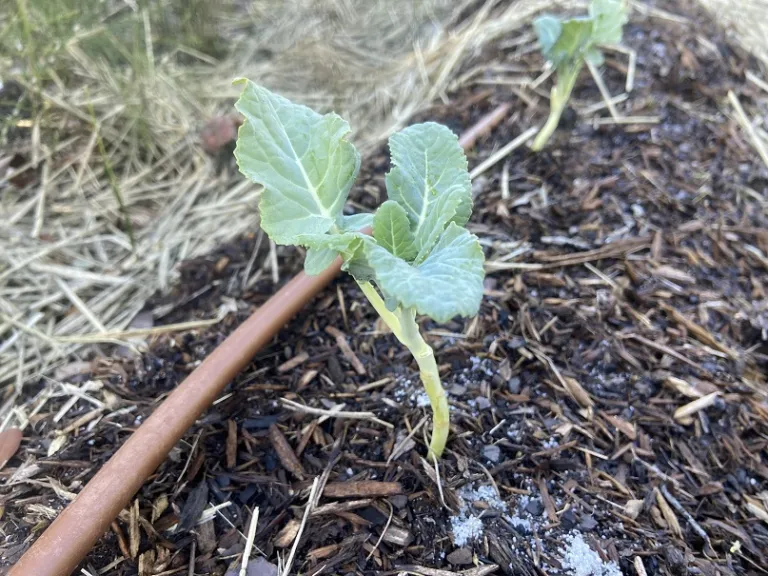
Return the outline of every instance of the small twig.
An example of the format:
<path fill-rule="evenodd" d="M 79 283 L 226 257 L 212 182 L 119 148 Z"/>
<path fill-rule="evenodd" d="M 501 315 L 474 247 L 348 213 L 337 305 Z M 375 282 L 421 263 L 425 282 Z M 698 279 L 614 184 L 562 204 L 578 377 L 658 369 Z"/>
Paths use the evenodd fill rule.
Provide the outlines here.
<path fill-rule="evenodd" d="M 750 71 L 746 71 L 745 75 L 746 79 L 754 84 L 759 87 L 767 93 L 768 93 L 768 83 L 763 80 L 754 73 Z"/>
<path fill-rule="evenodd" d="M 320 477 L 315 477 L 301 523 L 297 534 L 295 538 L 288 558 L 283 569 L 282 576 L 289 576 L 297 549 L 298 547 L 309 517 L 314 503 L 319 484 Z"/>
<path fill-rule="evenodd" d="M 299 480 L 304 480 L 304 470 L 299 460 L 282 432 L 276 424 L 272 424 L 269 428 L 269 437 L 273 447 L 274 448 L 283 467 Z"/>
<path fill-rule="evenodd" d="M 358 393 L 366 392 L 376 388 L 382 387 L 387 385 L 393 381 L 392 377 L 386 377 L 379 380 L 362 385 L 357 388 Z"/>
<path fill-rule="evenodd" d="M 366 561 L 370 560 L 378 548 L 388 530 L 394 515 L 394 508 L 391 503 L 387 500 L 384 502 L 389 506 L 390 512 L 388 519 L 382 532 L 373 548 L 366 557 Z"/>
<path fill-rule="evenodd" d="M 196 542 L 193 538 L 192 542 L 189 561 L 188 576 L 194 576 L 195 561 L 196 551 Z"/>
<path fill-rule="evenodd" d="M 389 482 L 373 480 L 363 480 L 361 481 L 346 481 L 327 484 L 323 492 L 324 496 L 330 498 L 357 498 L 386 497 L 403 494 L 403 486 L 398 482 Z"/>
<path fill-rule="evenodd" d="M 350 363 L 358 375 L 366 375 L 366 370 L 364 365 L 360 360 L 349 345 L 346 334 L 334 326 L 328 326 L 324 329 L 327 333 L 335 338 L 337 344 L 343 355 Z"/>
<path fill-rule="evenodd" d="M 628 56 L 628 64 L 625 82 L 625 92 L 632 92 L 634 85 L 634 80 L 636 73 L 636 69 L 637 53 L 634 49 L 619 45 L 607 45 L 602 47 L 603 49 L 620 53 Z"/>
<path fill-rule="evenodd" d="M 486 135 L 494 129 L 507 115 L 511 106 L 505 103 L 500 105 L 492 111 L 483 117 L 476 123 L 462 134 L 458 142 L 464 150 L 470 150 L 478 140 Z"/>
<path fill-rule="evenodd" d="M 220 314 L 215 318 L 211 319 L 170 324 L 144 329 L 137 329 L 109 332 L 88 334 L 72 336 L 60 336 L 53 342 L 85 344 L 94 344 L 107 341 L 112 342 L 116 340 L 126 340 L 131 338 L 148 337 L 174 332 L 179 332 L 208 327 L 218 323 L 224 318 L 225 314 Z"/>
<path fill-rule="evenodd" d="M 254 264 L 263 240 L 264 235 L 263 230 L 259 230 L 255 244 L 243 274 L 241 285 L 241 290 L 244 291 L 249 287 L 249 281 L 252 268 Z"/>
<path fill-rule="evenodd" d="M 664 484 L 660 484 L 660 489 L 664 497 L 670 505 L 683 515 L 694 531 L 704 540 L 707 545 L 707 550 L 704 551 L 709 555 L 712 550 L 711 541 L 707 533 L 698 523 L 693 517 L 682 505 L 668 490 Z"/>
<path fill-rule="evenodd" d="M 509 189 L 509 163 L 507 160 L 503 165 L 502 169 L 501 186 L 501 196 L 502 200 L 508 200 L 510 196 Z"/>
<path fill-rule="evenodd" d="M 35 221 L 31 235 L 35 238 L 39 238 L 44 222 L 46 197 L 49 183 L 49 163 L 47 160 L 43 162 L 41 183 L 35 215 Z"/>
<path fill-rule="evenodd" d="M 259 513 L 259 509 L 257 506 L 253 511 L 249 527 L 245 547 L 242 558 L 239 576 L 247 576 L 247 568 L 255 537 L 257 524 L 258 524 Z"/>
<path fill-rule="evenodd" d="M 632 334 L 627 336 L 627 337 L 635 340 L 651 348 L 669 355 L 703 372 L 710 372 L 703 367 L 677 352 L 668 347 L 649 340 L 637 334 Z"/>
<path fill-rule="evenodd" d="M 297 411 L 318 416 L 325 416 L 335 418 L 358 419 L 372 421 L 388 428 L 395 428 L 392 424 L 379 419 L 371 412 L 350 412 L 329 410 L 311 407 L 283 398 L 280 400 L 285 404 L 287 408 Z"/>
<path fill-rule="evenodd" d="M 662 119 L 658 116 L 625 116 L 627 117 L 611 118 L 595 118 L 588 121 L 598 126 L 620 124 L 620 125 L 643 124 L 659 124 Z"/>
<path fill-rule="evenodd" d="M 393 449 L 387 461 L 387 464 L 390 464 L 392 460 L 400 456 L 400 452 L 406 444 L 428 420 L 428 416 L 424 416 L 421 420 L 402 441 L 397 444 Z"/>
<path fill-rule="evenodd" d="M 585 58 L 586 64 L 593 78 L 608 109 L 613 119 L 618 120 L 620 116 L 612 100 L 612 97 L 605 84 L 599 71 L 591 61 L 587 58 Z"/>
<path fill-rule="evenodd" d="M 438 461 L 436 457 L 432 454 L 432 459 L 434 467 L 435 475 L 434 480 L 437 486 L 440 499 L 442 505 L 447 511 L 453 512 L 450 507 L 448 507 L 445 501 L 441 478 L 440 474 Z M 422 463 L 427 471 L 429 468 L 429 464 L 426 460 L 422 458 Z"/>
<path fill-rule="evenodd" d="M 107 329 L 76 293 L 64 280 L 57 276 L 53 278 L 64 294 L 70 301 L 93 326 L 99 333 L 106 333 Z"/>
<path fill-rule="evenodd" d="M 470 178 L 473 179 L 482 174 L 516 149 L 523 145 L 529 139 L 535 135 L 539 130 L 538 126 L 533 126 L 521 134 L 516 138 L 501 148 L 480 164 L 473 169 L 470 173 Z"/>
<path fill-rule="evenodd" d="M 179 493 L 187 483 L 182 481 L 185 475 L 195 453 L 202 431 L 199 431 L 195 436 L 188 456 L 181 472 L 178 477 L 177 484 L 178 482 L 177 488 L 174 492 L 174 497 L 177 497 Z"/>
<path fill-rule="evenodd" d="M 768 168 L 768 151 L 765 144 L 758 135 L 752 123 L 747 116 L 738 98 L 733 91 L 729 90 L 728 94 L 728 98 L 735 110 L 737 119 L 742 128 L 747 132 L 756 150 L 764 163 Z"/>
<path fill-rule="evenodd" d="M 279 268 L 278 264 L 276 246 L 275 242 L 270 239 L 269 243 L 270 245 L 269 259 L 272 278 L 273 284 L 279 284 Z"/>

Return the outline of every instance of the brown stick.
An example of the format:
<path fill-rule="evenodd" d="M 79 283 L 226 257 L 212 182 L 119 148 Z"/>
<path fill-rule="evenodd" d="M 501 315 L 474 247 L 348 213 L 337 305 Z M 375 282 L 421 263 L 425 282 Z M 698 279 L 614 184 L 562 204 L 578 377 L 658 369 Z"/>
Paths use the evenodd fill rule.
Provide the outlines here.
<path fill-rule="evenodd" d="M 361 481 L 336 482 L 327 484 L 323 493 L 324 497 L 335 498 L 346 498 L 350 497 L 359 498 L 382 497 L 398 495 L 403 493 L 403 486 L 398 482 Z"/>
<path fill-rule="evenodd" d="M 251 360 L 254 355 L 318 292 L 340 272 L 341 260 L 337 259 L 327 270 L 314 278 L 300 273 L 280 290 L 239 327 L 196 369 L 183 381 L 110 459 L 70 504 L 11 569 L 7 576 L 61 576 L 70 574 L 95 543 L 109 528 L 112 521 L 127 504 L 148 477 L 163 462 L 170 450 L 221 391 Z M 459 142 L 465 150 L 470 149 L 478 139 L 500 123 L 508 111 L 508 105 L 502 105 L 481 119 L 460 137 Z"/>
<path fill-rule="evenodd" d="M 471 149 L 479 139 L 483 137 L 493 130 L 507 115 L 511 106 L 505 103 L 500 105 L 489 113 L 484 116 L 475 124 L 463 133 L 459 139 L 460 145 L 466 150 Z"/>

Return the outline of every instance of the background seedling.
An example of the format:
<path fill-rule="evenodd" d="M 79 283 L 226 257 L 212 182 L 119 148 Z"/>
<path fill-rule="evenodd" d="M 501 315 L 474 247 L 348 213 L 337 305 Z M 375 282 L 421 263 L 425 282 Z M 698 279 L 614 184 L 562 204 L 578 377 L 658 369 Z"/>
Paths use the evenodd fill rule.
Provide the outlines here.
<path fill-rule="evenodd" d="M 540 151 L 545 146 L 557 127 L 561 116 L 568 102 L 578 76 L 585 62 L 597 66 L 603 63 L 603 56 L 598 46 L 616 44 L 622 40 L 622 29 L 628 18 L 623 0 L 591 0 L 588 11 L 588 16 L 563 20 L 553 15 L 543 15 L 533 22 L 543 54 L 556 70 L 557 80 L 551 91 L 549 116 L 546 123 L 537 135 L 532 146 L 533 151 Z"/>
<path fill-rule="evenodd" d="M 317 275 L 341 255 L 344 270 L 352 275 L 378 314 L 414 356 L 433 410 L 433 430 L 429 454 L 438 458 L 444 450 L 449 430 L 449 410 L 432 348 L 423 339 L 416 318 L 420 313 L 442 323 L 458 315 L 471 316 L 477 314 L 483 291 L 484 255 L 476 237 L 463 228 L 470 216 L 472 201 L 467 161 L 455 135 L 448 128 L 434 123 L 415 124 L 390 137 L 392 168 L 385 178 L 389 199 L 373 214 L 343 215 L 344 202 L 360 168 L 360 155 L 347 138 L 350 126 L 336 114 L 319 115 L 308 108 L 293 103 L 249 81 L 240 80 L 245 85 L 236 106 L 246 119 L 239 132 L 235 154 L 241 173 L 265 187 L 259 202 L 262 228 L 277 244 L 306 246 L 305 272 Z M 359 231 L 366 226 L 373 227 L 373 237 Z"/>

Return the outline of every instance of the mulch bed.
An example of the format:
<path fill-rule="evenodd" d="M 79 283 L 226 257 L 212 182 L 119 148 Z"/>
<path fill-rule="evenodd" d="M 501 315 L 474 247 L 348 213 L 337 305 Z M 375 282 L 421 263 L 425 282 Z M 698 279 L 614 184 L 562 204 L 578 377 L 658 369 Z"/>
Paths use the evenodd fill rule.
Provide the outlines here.
<path fill-rule="evenodd" d="M 181 441 L 82 565 L 91 574 L 193 574 L 235 574 L 253 508 L 260 509 L 249 576 L 272 574 L 287 558 L 316 476 L 328 480 L 302 534 L 292 572 L 310 575 L 368 573 L 556 575 L 765 574 L 768 563 L 768 341 L 766 196 L 768 171 L 722 106 L 729 89 L 747 101 L 758 89 L 743 82 L 744 70 L 760 68 L 703 16 L 673 5 L 674 12 L 692 19 L 691 26 L 660 17 L 640 18 L 627 27 L 625 40 L 638 54 L 635 90 L 618 107 L 625 116 L 660 116 L 659 124 L 597 125 L 571 111 L 547 150 L 537 156 L 521 148 L 474 180 L 477 203 L 470 228 L 482 238 L 490 268 L 481 313 L 476 319 L 439 325 L 425 319 L 421 325 L 435 351 L 452 405 L 452 436 L 438 470 L 425 460 L 428 411 L 411 357 L 382 326 L 353 281 L 341 277 L 264 349 Z M 81 398 L 55 423 L 53 419 L 70 396 L 49 398 L 26 431 L 21 451 L 1 470 L 2 564 L 7 569 L 164 396 L 276 289 L 268 274 L 250 290 L 241 291 L 242 276 L 258 240 L 255 234 L 185 266 L 176 293 L 152 303 L 166 322 L 212 317 L 223 304 L 233 311 L 215 328 L 160 338 L 144 357 L 99 357 L 60 369 L 57 379 L 82 387 L 94 380 L 102 387 L 84 392 L 103 403 L 100 411 Z M 468 82 L 420 118 L 442 121 L 459 133 L 502 101 L 511 104 L 509 117 L 469 153 L 472 167 L 546 115 L 545 100 L 525 102 L 512 86 L 492 81 L 509 73 L 537 74 L 541 56 L 502 41 L 466 68 L 483 64 L 482 83 Z M 367 160 L 352 200 L 372 209 L 385 197 L 386 148 Z M 612 94 L 623 92 L 627 58 L 613 53 L 602 72 Z M 372 412 L 376 418 L 346 419 L 290 410 L 283 398 L 317 409 Z M 301 255 L 292 249 L 279 249 L 281 282 L 301 269 Z M 577 105 L 602 101 L 586 70 L 574 97 Z M 56 429 L 71 428 L 55 455 L 48 456 Z M 264 241 L 257 262 L 266 258 L 268 247 Z"/>

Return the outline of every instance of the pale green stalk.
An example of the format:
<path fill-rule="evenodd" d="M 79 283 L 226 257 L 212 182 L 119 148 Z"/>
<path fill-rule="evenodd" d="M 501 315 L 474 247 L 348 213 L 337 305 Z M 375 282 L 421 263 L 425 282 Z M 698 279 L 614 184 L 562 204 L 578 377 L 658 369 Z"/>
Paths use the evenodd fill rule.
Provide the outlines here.
<path fill-rule="evenodd" d="M 359 282 L 362 291 L 377 312 L 402 344 L 407 347 L 414 357 L 420 369 L 420 377 L 430 401 L 433 413 L 433 428 L 429 451 L 430 458 L 440 458 L 445 448 L 449 431 L 449 408 L 446 395 L 441 382 L 433 350 L 426 342 L 420 333 L 414 310 L 398 307 L 395 312 L 390 312 L 376 289 L 369 282 Z"/>
<path fill-rule="evenodd" d="M 580 60 L 578 63 L 558 72 L 557 84 L 551 89 L 550 104 L 550 112 L 547 121 L 537 135 L 531 147 L 532 150 L 538 152 L 544 148 L 555 131 L 559 123 L 562 114 L 566 107 L 583 63 Z"/>

